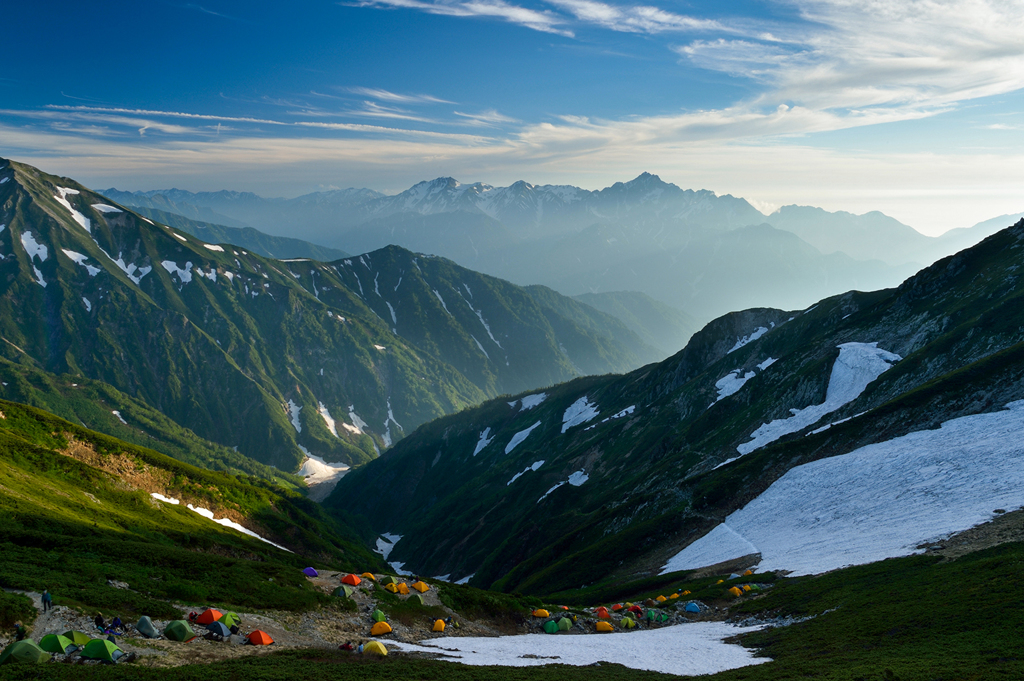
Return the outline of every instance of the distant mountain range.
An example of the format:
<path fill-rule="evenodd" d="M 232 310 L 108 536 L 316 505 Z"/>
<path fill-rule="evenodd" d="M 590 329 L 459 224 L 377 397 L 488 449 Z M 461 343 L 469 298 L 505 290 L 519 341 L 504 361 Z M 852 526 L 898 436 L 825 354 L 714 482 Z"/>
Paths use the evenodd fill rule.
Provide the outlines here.
<path fill-rule="evenodd" d="M 703 322 L 732 310 L 755 306 L 799 308 L 825 296 L 852 289 L 868 290 L 893 286 L 926 264 L 976 243 L 992 232 L 984 223 L 975 229 L 956 230 L 937 238 L 926 236 L 892 218 L 876 212 L 858 215 L 803 206 L 785 206 L 767 217 L 741 198 L 704 191 L 685 190 L 648 173 L 594 192 L 571 186 L 534 185 L 521 181 L 504 188 L 478 183 L 464 185 L 449 177 L 422 182 L 395 196 L 353 189 L 316 193 L 292 199 L 265 199 L 251 193 L 160 190 L 133 193 L 103 190 L 121 203 L 177 212 L 190 218 L 235 225 L 243 223 L 274 235 L 287 235 L 351 252 L 369 252 L 390 244 L 450 258 L 464 266 L 524 285 L 541 283 L 567 295 L 638 290 Z"/>
<path fill-rule="evenodd" d="M 798 312 L 760 307 L 727 314 L 706 325 L 673 357 L 622 376 L 590 377 L 490 402 L 427 424 L 377 460 L 345 477 L 325 504 L 365 518 L 394 545 L 388 559 L 413 572 L 470 579 L 470 585 L 522 593 L 569 593 L 584 586 L 737 559 L 756 565 L 763 545 L 786 545 L 796 533 L 841 545 L 847 537 L 821 537 L 820 526 L 845 518 L 852 527 L 896 528 L 885 549 L 909 552 L 933 535 L 912 535 L 945 511 L 927 498 L 970 498 L 970 513 L 946 519 L 936 534 L 963 529 L 1024 502 L 1018 488 L 1012 505 L 997 506 L 972 485 L 1000 488 L 999 473 L 960 475 L 964 447 L 991 440 L 1001 470 L 1016 467 L 1021 451 L 1004 447 L 1016 439 L 995 427 L 953 445 L 956 426 L 939 425 L 976 414 L 1006 415 L 1005 406 L 1024 397 L 1024 281 L 1019 272 L 1024 252 L 1024 219 L 966 250 L 941 260 L 892 289 L 834 295 Z M 906 493 L 908 502 L 845 508 L 831 505 L 848 491 L 837 479 L 817 478 L 821 487 L 797 487 L 773 494 L 772 509 L 794 523 L 764 535 L 742 535 L 722 522 L 755 500 L 796 466 L 836 459 L 874 443 L 891 453 L 853 471 L 862 499 Z M 926 442 L 922 460 L 949 455 L 949 463 L 903 464 L 907 482 L 895 482 L 879 472 L 878 493 L 871 493 L 875 472 L 912 448 Z M 773 567 L 787 566 L 775 555 Z"/>
<path fill-rule="evenodd" d="M 662 354 L 613 316 L 544 288 L 527 289 L 459 267 L 450 261 L 393 247 L 328 263 L 306 259 L 273 260 L 231 243 L 213 244 L 146 217 L 67 178 L 54 177 L 24 164 L 0 160 L 0 360 L 0 373 L 17 379 L 0 388 L 0 395 L 39 405 L 130 440 L 122 428 L 134 429 L 148 446 L 205 465 L 246 471 L 244 457 L 291 472 L 309 454 L 352 464 L 364 463 L 422 423 L 501 394 L 568 380 L 581 375 L 624 371 L 657 360 Z M 202 440 L 219 444 L 218 455 L 202 457 Z M 282 247 L 282 241 L 249 234 L 267 247 Z M 190 229 L 230 229 L 189 224 Z M 252 470 L 267 477 L 266 466 Z"/>

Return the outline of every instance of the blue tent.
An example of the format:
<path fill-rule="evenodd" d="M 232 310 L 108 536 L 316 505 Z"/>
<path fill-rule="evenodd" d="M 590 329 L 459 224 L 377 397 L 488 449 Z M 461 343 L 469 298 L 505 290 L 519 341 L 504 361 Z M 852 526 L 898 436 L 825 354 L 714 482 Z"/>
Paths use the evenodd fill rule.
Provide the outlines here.
<path fill-rule="evenodd" d="M 686 612 L 695 613 L 700 613 L 700 609 L 698 605 L 691 601 L 686 604 L 685 609 Z"/>
<path fill-rule="evenodd" d="M 312 567 L 306 567 L 301 571 L 306 575 L 310 577 L 318 577 L 318 572 Z"/>
<path fill-rule="evenodd" d="M 218 621 L 219 622 L 214 622 L 207 626 L 208 632 L 219 635 L 226 638 L 231 635 L 230 629 L 225 625 Z"/>

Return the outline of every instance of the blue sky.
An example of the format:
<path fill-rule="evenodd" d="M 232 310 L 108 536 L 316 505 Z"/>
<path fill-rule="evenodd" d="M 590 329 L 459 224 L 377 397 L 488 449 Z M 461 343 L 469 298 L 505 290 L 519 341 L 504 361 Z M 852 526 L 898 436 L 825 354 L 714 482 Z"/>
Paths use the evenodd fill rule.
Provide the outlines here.
<path fill-rule="evenodd" d="M 391 193 L 442 174 L 501 186 L 519 180 L 599 188 L 649 170 L 685 188 L 704 188 L 745 197 L 766 212 L 791 202 L 859 212 L 879 209 L 929 234 L 1024 209 L 1024 2 L 988 0 L 792 0 L 785 2 L 600 2 L 596 0 L 356 0 L 291 3 L 156 0 L 151 2 L 19 3 L 4 8 L 9 30 L 0 75 L 0 153 L 99 187 L 251 190 L 269 196 L 291 196 L 332 187 L 365 186 Z"/>

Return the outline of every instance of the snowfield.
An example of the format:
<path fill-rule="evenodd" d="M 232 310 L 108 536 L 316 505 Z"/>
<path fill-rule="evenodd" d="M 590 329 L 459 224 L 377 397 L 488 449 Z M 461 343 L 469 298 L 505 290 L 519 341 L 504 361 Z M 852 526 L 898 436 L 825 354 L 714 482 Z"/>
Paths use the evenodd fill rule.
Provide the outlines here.
<path fill-rule="evenodd" d="M 576 401 L 566 409 L 563 415 L 563 423 L 561 431 L 563 434 L 571 427 L 587 422 L 597 417 L 599 412 L 596 403 L 591 403 L 586 395 Z"/>
<path fill-rule="evenodd" d="M 480 433 L 480 436 L 473 453 L 474 457 L 487 446 L 488 446 L 495 436 L 490 434 L 491 429 L 488 427 Z"/>
<path fill-rule="evenodd" d="M 533 430 L 541 425 L 541 421 L 538 421 L 530 427 L 516 433 L 505 448 L 505 454 L 509 454 L 512 450 L 526 439 Z"/>
<path fill-rule="evenodd" d="M 641 631 L 612 633 L 600 635 L 560 635 L 536 634 L 494 637 L 446 637 L 440 645 L 435 639 L 414 644 L 389 641 L 388 645 L 403 651 L 439 654 L 440 659 L 471 665 L 496 665 L 522 667 L 561 664 L 584 666 L 602 662 L 618 663 L 630 668 L 679 675 L 694 675 L 709 674 L 772 661 L 768 658 L 755 658 L 752 651 L 735 644 L 725 644 L 722 639 L 756 630 L 760 627 L 736 627 L 720 622 L 700 622 Z M 537 657 L 524 657 L 525 652 Z"/>
<path fill-rule="evenodd" d="M 739 338 L 737 340 L 733 347 L 726 353 L 729 354 L 758 339 L 768 332 L 769 328 L 761 326 L 754 330 L 750 335 Z M 772 323 L 771 327 L 774 327 L 774 323 Z"/>
<path fill-rule="evenodd" d="M 249 536 L 287 552 L 292 553 L 291 551 L 266 539 L 254 532 L 237 523 L 226 518 L 216 519 L 213 512 L 203 507 L 196 507 L 189 503 L 186 508 L 218 524 L 238 531 Z M 174 505 L 180 505 L 180 500 L 166 497 L 158 493 L 151 493 L 151 497 L 162 502 Z"/>
<path fill-rule="evenodd" d="M 752 371 L 747 372 L 741 376 L 741 370 L 737 369 L 732 371 L 717 381 L 716 380 L 715 386 L 718 392 L 716 403 L 721 400 L 738 392 L 748 380 L 755 377 L 756 373 Z"/>
<path fill-rule="evenodd" d="M 1017 509 L 1024 503 L 1024 400 L 1008 403 L 1007 410 L 958 418 L 943 423 L 939 429 L 918 431 L 889 441 L 869 445 L 849 453 L 795 467 L 744 508 L 728 516 L 724 523 L 680 552 L 665 565 L 662 573 L 707 566 L 756 552 L 761 553 L 760 570 L 786 569 L 798 575 L 813 574 L 848 566 L 919 553 L 918 546 L 991 520 L 994 508 Z"/>
<path fill-rule="evenodd" d="M 308 485 L 314 485 L 326 483 L 335 483 L 343 477 L 350 469 L 348 465 L 341 463 L 327 463 L 320 457 L 307 453 L 307 457 L 297 474 L 304 477 Z"/>
<path fill-rule="evenodd" d="M 763 424 L 751 434 L 752 440 L 737 447 L 739 454 L 745 455 L 788 434 L 797 432 L 815 423 L 824 416 L 835 411 L 859 397 L 870 383 L 891 367 L 891 363 L 903 359 L 899 355 L 877 348 L 877 343 L 846 343 L 839 346 L 840 353 L 833 366 L 824 403 L 800 409 L 791 409 L 792 417 Z"/>

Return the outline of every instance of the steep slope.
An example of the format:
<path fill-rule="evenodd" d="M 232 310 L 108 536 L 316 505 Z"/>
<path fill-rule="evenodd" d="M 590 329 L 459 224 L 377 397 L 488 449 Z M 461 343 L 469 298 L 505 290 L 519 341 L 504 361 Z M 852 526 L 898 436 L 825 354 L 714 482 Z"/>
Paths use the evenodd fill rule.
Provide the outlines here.
<path fill-rule="evenodd" d="M 0 249 L 8 254 L 1 266 L 7 278 L 0 287 L 0 356 L 55 374 L 89 377 L 139 400 L 205 438 L 282 469 L 295 470 L 308 452 L 334 462 L 363 463 L 418 424 L 498 394 L 594 372 L 624 371 L 651 360 L 655 353 L 615 320 L 586 328 L 539 303 L 524 290 L 436 259 L 422 258 L 396 248 L 330 264 L 309 260 L 273 261 L 233 246 L 209 244 L 118 207 L 72 181 L 46 175 L 30 167 L 10 162 L 2 168 Z M 595 318 L 601 314 L 572 300 L 563 305 Z"/>
<path fill-rule="evenodd" d="M 353 532 L 330 519 L 318 505 L 300 496 L 246 477 L 206 471 L 69 423 L 38 409 L 0 400 L 0 545 L 0 587 L 38 590 L 49 588 L 65 602 L 111 612 L 178 616 L 166 599 L 200 602 L 210 600 L 262 608 L 306 609 L 322 601 L 301 576 L 300 569 L 311 563 L 336 569 L 372 569 L 379 561 L 362 546 Z M 129 583 L 125 589 L 108 586 L 109 579 Z"/>
<path fill-rule="evenodd" d="M 427 424 L 379 460 L 344 479 L 329 504 L 364 514 L 378 531 L 401 536 L 389 557 L 418 572 L 471 576 L 473 584 L 525 592 L 551 592 L 593 582 L 597 575 L 650 574 L 798 465 L 886 441 L 960 417 L 999 410 L 1024 396 L 1024 310 L 1019 269 L 1024 261 L 1024 220 L 973 248 L 939 262 L 891 290 L 833 296 L 802 312 L 756 309 L 727 315 L 707 325 L 673 358 L 619 377 L 581 379 L 511 401 L 500 400 Z"/>

